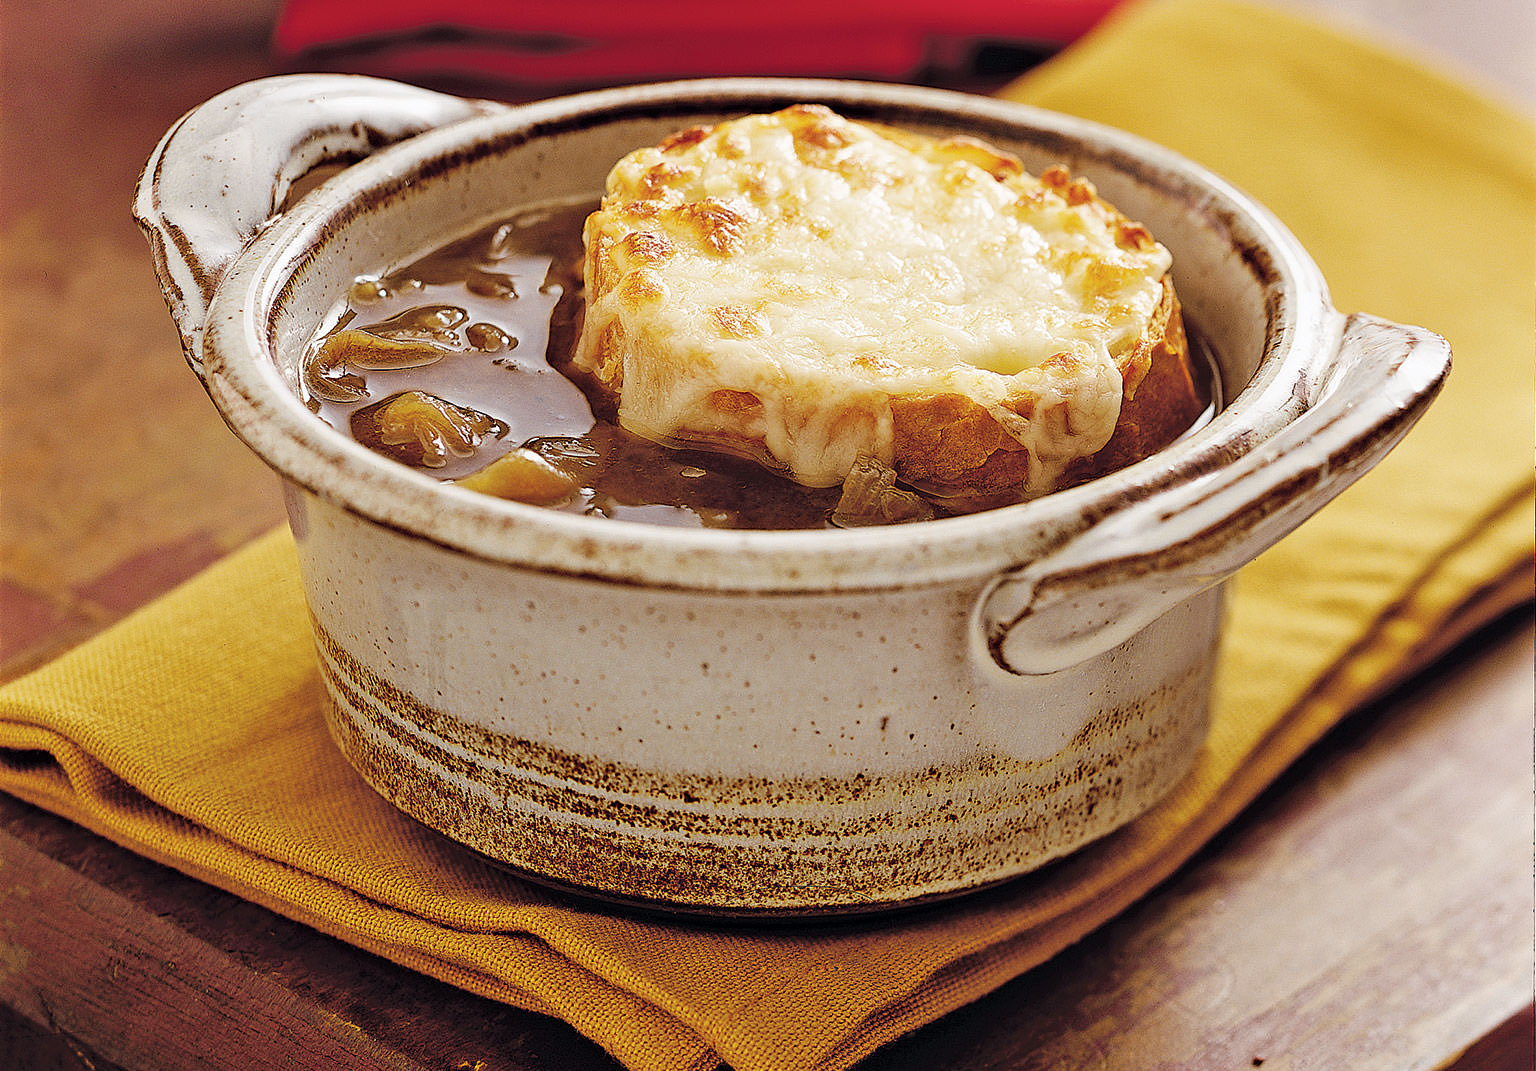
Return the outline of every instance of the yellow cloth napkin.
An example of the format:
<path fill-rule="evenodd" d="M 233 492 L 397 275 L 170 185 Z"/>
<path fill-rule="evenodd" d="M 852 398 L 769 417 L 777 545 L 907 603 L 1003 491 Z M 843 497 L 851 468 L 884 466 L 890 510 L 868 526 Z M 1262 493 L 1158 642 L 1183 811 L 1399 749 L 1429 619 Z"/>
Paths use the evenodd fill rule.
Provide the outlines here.
<path fill-rule="evenodd" d="M 886 1042 L 975 998 L 1052 955 L 1122 909 L 1181 864 L 1328 727 L 1466 623 L 1532 595 L 1532 283 L 1536 276 L 1536 133 L 1523 118 L 1401 60 L 1282 15 L 1214 0 L 1170 0 L 1124 9 L 1093 36 L 1009 90 L 1013 97 L 1110 122 L 1166 143 L 1223 173 L 1273 207 L 1319 258 L 1340 305 L 1430 327 L 1451 338 L 1457 361 L 1449 386 L 1426 419 L 1384 464 L 1239 578 L 1210 741 L 1191 773 L 1167 800 L 1137 822 L 1042 873 L 944 908 L 863 925 L 762 931 L 667 924 L 598 912 L 525 884 L 400 816 L 362 784 L 328 741 L 291 544 L 285 532 L 264 538 L 56 662 L 0 690 L 0 786 L 153 858 L 423 972 L 490 997 L 562 1017 L 635 1070 L 710 1068 L 722 1059 L 739 1071 L 845 1068 Z"/>

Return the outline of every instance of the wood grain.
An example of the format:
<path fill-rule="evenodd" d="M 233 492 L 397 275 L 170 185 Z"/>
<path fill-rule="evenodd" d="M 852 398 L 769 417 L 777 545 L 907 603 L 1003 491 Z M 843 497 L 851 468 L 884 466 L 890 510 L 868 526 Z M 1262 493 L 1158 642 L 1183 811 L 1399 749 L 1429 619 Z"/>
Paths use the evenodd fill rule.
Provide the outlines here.
<path fill-rule="evenodd" d="M 1528 676 L 1535 633 L 1524 610 L 1518 628 L 1505 621 L 1486 653 L 1479 642 L 1342 725 L 1161 890 L 1072 950 L 934 1027 L 918 1032 L 868 1063 L 866 1070 L 938 1066 L 1041 1068 L 1070 1067 L 1133 1071 L 1185 1068 L 1344 1068 L 1360 1071 L 1449 1066 L 1462 1051 L 1529 1007 L 1532 937 L 1530 749 L 1535 698 Z"/>
<path fill-rule="evenodd" d="M 1340 728 L 1201 855 L 1143 903 L 1043 967 L 864 1061 L 859 1071 L 915 1071 L 920 1068 L 1352 1068 L 1455 1067 L 1461 1071 L 1524 1067 L 1516 1023 L 1529 1001 L 1531 929 L 1529 782 L 1523 777 L 1535 697 L 1509 680 L 1525 680 L 1535 632 L 1523 614 Z M 561 1023 L 483 1000 L 414 974 L 79 832 L 67 822 L 0 796 L 0 873 L 5 875 L 7 912 L 0 921 L 0 999 L 77 1050 L 133 1067 L 396 1067 L 615 1068 L 609 1058 Z"/>
<path fill-rule="evenodd" d="M 133 1068 L 335 1068 L 342 1071 L 425 1067 L 530 1071 L 618 1071 L 617 1063 L 561 1021 L 492 1002 L 440 983 L 321 934 L 87 834 L 62 819 L 0 794 L 0 881 L 6 908 L 0 916 L 0 1002 L 61 1041 L 64 1048 Z"/>
<path fill-rule="evenodd" d="M 1133 909 L 1055 959 L 977 1003 L 869 1057 L 859 1071 L 1122 1068 L 1528 1071 L 1532 1065 L 1532 629 L 1528 609 L 1491 626 L 1428 676 L 1418 677 L 1341 727 L 1190 864 Z M 7 0 L 0 40 L 0 472 L 0 679 L 8 679 L 61 652 L 282 519 L 276 481 L 224 427 L 186 368 L 128 207 L 135 176 L 160 133 L 183 111 L 229 85 L 273 71 L 264 48 L 276 0 L 185 7 L 158 0 L 58 5 Z M 616 1071 L 612 1059 L 560 1021 L 492 1003 L 415 974 L 153 863 L 14 799 L 0 797 L 0 1066 L 51 1068 L 310 1067 Z"/>
<path fill-rule="evenodd" d="M 0 142 L 0 347 L 4 362 L 4 389 L 0 389 L 0 573 L 7 612 L 0 631 L 0 675 L 11 677 L 91 634 L 172 581 L 282 520 L 276 479 L 227 431 L 184 363 L 152 269 L 147 245 L 129 216 L 133 185 L 156 140 L 181 113 L 229 84 L 272 72 L 263 52 L 271 5 L 214 6 L 204 20 L 177 22 L 171 5 L 138 1 L 119 10 L 101 3 L 76 5 L 64 19 L 52 4 L 7 2 L 0 45 L 5 50 Z"/>

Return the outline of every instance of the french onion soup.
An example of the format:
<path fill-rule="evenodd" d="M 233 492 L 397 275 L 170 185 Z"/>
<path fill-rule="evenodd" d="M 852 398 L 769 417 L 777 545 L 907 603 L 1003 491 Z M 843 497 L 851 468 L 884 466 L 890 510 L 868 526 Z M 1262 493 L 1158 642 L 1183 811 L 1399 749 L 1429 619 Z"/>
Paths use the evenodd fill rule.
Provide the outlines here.
<path fill-rule="evenodd" d="M 1215 377 L 1183 321 L 1165 247 L 1059 166 L 1032 177 L 1015 158 L 966 137 L 938 138 L 847 120 L 820 106 L 803 105 L 684 131 L 617 162 L 601 201 L 536 205 L 389 273 L 359 279 L 304 363 L 305 400 L 330 423 L 386 457 L 487 494 L 586 514 L 667 524 L 764 529 L 850 526 L 920 520 L 1026 500 L 1096 477 L 1154 453 L 1212 412 Z"/>

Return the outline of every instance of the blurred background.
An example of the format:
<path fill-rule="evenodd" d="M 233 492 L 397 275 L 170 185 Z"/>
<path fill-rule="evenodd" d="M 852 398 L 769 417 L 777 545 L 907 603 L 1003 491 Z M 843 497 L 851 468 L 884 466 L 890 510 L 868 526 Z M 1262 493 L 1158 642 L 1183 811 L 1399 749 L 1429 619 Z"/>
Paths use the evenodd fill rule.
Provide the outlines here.
<path fill-rule="evenodd" d="M 77 641 L 282 519 L 275 480 L 221 425 L 180 360 L 143 240 L 128 216 L 133 185 L 154 142 L 182 112 L 237 82 L 291 69 L 353 70 L 518 100 L 605 81 L 724 72 L 853 74 L 991 91 L 1066 44 L 1115 7 L 1115 0 L 970 1 L 852 0 L 839 4 L 781 0 L 767 9 L 782 29 L 743 33 L 733 6 L 655 0 L 648 4 L 516 5 L 470 0 L 377 0 L 364 6 L 337 0 L 244 0 L 191 6 L 169 0 L 94 0 L 63 6 L 36 0 L 2 0 L 0 9 L 0 459 L 0 674 L 11 677 Z M 1529 111 L 1536 110 L 1536 5 L 1529 0 L 1483 0 L 1472 6 L 1433 0 L 1262 0 L 1298 10 L 1391 45 Z M 796 28 L 796 22 L 840 29 L 817 34 Z M 122 419 L 134 407 L 154 414 L 154 419 Z"/>
<path fill-rule="evenodd" d="M 41 662 L 282 519 L 275 481 L 215 419 L 195 380 L 182 368 L 143 240 L 128 217 L 133 185 L 154 142 L 182 112 L 237 82 L 291 69 L 354 70 L 518 100 L 608 81 L 722 72 L 851 74 L 991 91 L 1066 44 L 1113 8 L 1116 0 L 1038 0 L 1032 3 L 851 0 L 839 5 L 781 0 L 768 10 L 781 29 L 743 34 L 733 7 L 658 0 L 648 4 L 512 5 L 470 0 L 377 0 L 364 6 L 336 0 L 248 0 L 190 6 L 168 0 L 95 0 L 64 6 L 34 0 L 0 2 L 0 429 L 0 673 L 8 677 Z M 1394 47 L 1528 111 L 1536 110 L 1536 5 L 1527 0 L 1483 0 L 1472 6 L 1429 0 L 1261 0 L 1299 10 Z M 153 420 L 121 419 L 124 409 L 144 405 L 156 414 Z M 154 544 L 155 554 L 121 557 L 121 548 Z M 806 32 L 804 26 L 838 26 L 838 32 Z"/>
<path fill-rule="evenodd" d="M 194 5 L 168 0 L 86 0 L 65 6 L 40 0 L 0 0 L 0 680 L 9 680 L 61 653 L 283 519 L 277 480 L 221 423 L 182 361 L 144 242 L 128 214 L 138 174 L 157 139 L 184 111 L 239 82 L 285 71 L 329 69 L 384 74 L 445 88 L 519 100 L 606 82 L 713 73 L 859 74 L 991 92 L 1062 47 L 1116 7 L 1114 0 L 804 2 L 783 0 L 749 9 L 779 19 L 840 20 L 838 35 L 752 31 L 749 50 L 727 4 L 591 2 L 586 8 L 451 0 L 232 0 Z M 1391 47 L 1530 114 L 1536 113 L 1536 4 L 1529 0 L 1254 0 L 1301 13 Z M 597 16 L 609 9 L 651 19 L 631 25 Z M 9 1011 L 0 1007 L 0 1066 L 8 1062 L 5 1044 Z M 519 24 L 521 17 L 571 21 Z"/>

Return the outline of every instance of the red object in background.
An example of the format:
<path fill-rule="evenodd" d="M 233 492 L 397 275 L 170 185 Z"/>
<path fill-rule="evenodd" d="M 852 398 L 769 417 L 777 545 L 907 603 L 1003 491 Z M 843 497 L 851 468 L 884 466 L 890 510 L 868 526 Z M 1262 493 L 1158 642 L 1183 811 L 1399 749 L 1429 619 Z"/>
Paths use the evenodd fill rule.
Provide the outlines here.
<path fill-rule="evenodd" d="M 323 67 L 406 78 L 449 77 L 535 86 L 601 84 L 716 75 L 828 75 L 897 80 L 914 77 L 932 67 L 955 70 L 987 63 L 989 56 L 1041 56 L 1079 37 L 1117 4 L 1116 0 L 772 0 L 758 4 L 700 3 L 695 0 L 587 0 L 579 3 L 524 4 L 476 0 L 286 0 L 275 29 L 274 47 L 280 61 L 292 67 Z"/>

